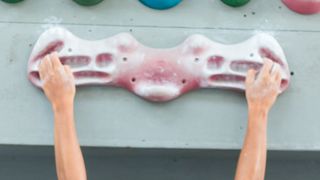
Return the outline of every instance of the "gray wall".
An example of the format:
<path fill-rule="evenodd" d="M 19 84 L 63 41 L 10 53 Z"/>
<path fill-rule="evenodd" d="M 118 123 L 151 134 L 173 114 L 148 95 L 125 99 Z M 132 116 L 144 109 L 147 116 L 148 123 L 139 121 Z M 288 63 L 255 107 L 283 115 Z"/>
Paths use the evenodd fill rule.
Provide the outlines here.
<path fill-rule="evenodd" d="M 228 180 L 233 178 L 239 151 L 190 150 L 138 149 L 119 149 L 97 148 L 84 148 L 84 154 L 88 171 L 88 179 L 91 180 L 186 180 Z M 55 172 L 53 151 L 53 147 L 19 146 L 0 146 L 0 180 L 50 180 L 56 179 Z M 282 180 L 286 179 L 295 180 L 318 180 L 320 177 L 320 154 L 317 152 L 306 152 L 270 151 L 268 155 L 269 156 L 267 170 L 266 180 Z"/>
<path fill-rule="evenodd" d="M 188 36 L 195 33 L 200 33 L 220 42 L 233 43 L 245 40 L 260 31 L 273 34 L 279 41 L 286 53 L 290 67 L 294 74 L 290 88 L 280 98 L 270 114 L 269 129 L 269 149 L 282 150 L 320 150 L 319 96 L 320 88 L 319 78 L 320 56 L 320 15 L 304 16 L 296 14 L 287 9 L 279 0 L 256 0 L 241 8 L 233 9 L 216 0 L 185 0 L 178 7 L 165 11 L 157 11 L 145 7 L 135 0 L 106 0 L 97 6 L 89 7 L 82 7 L 69 0 L 44 1 L 40 0 L 26 1 L 13 6 L 0 2 L 0 69 L 0 144 L 52 145 L 53 129 L 51 108 L 43 94 L 29 83 L 26 77 L 27 61 L 34 42 L 45 29 L 54 24 L 65 26 L 80 37 L 90 39 L 101 39 L 122 32 L 131 32 L 141 42 L 154 47 L 170 47 L 179 44 Z M 125 147 L 151 147 L 217 149 L 240 149 L 245 131 L 247 115 L 246 102 L 243 94 L 224 90 L 201 90 L 187 94 L 170 103 L 156 104 L 145 101 L 124 90 L 105 87 L 84 87 L 78 89 L 75 108 L 80 141 L 82 145 L 92 146 Z"/>
<path fill-rule="evenodd" d="M 42 93 L 28 82 L 26 78 L 27 61 L 34 42 L 45 29 L 55 24 L 65 26 L 81 37 L 89 39 L 100 39 L 122 32 L 131 32 L 141 42 L 154 47 L 170 47 L 178 44 L 191 34 L 200 33 L 220 42 L 231 43 L 242 41 L 261 31 L 273 34 L 284 48 L 291 69 L 294 73 L 291 86 L 280 98 L 270 115 L 269 134 L 269 148 L 287 150 L 320 150 L 319 96 L 320 86 L 318 78 L 320 63 L 320 15 L 302 16 L 289 11 L 279 0 L 253 0 L 245 7 L 234 9 L 226 6 L 217 0 L 185 0 L 176 8 L 166 11 L 157 11 L 146 8 L 136 0 L 107 0 L 94 7 L 82 7 L 75 4 L 70 0 L 27 0 L 15 5 L 9 5 L 0 1 L 0 82 L 0 144 L 49 145 L 53 143 L 53 129 L 51 109 Z M 188 94 L 171 103 L 155 104 L 144 101 L 125 91 L 114 88 L 88 87 L 78 89 L 76 101 L 76 111 L 77 125 L 81 144 L 91 146 L 128 147 L 208 148 L 221 149 L 240 149 L 246 125 L 246 104 L 243 94 L 220 90 L 202 90 Z M 86 148 L 84 152 L 90 179 L 145 180 L 233 179 L 238 151 L 117 149 Z M 0 180 L 37 179 L 55 179 L 54 160 L 52 147 L 25 146 L 0 146 Z M 269 155 L 267 174 L 267 179 L 314 180 L 320 177 L 319 152 L 271 151 Z"/>

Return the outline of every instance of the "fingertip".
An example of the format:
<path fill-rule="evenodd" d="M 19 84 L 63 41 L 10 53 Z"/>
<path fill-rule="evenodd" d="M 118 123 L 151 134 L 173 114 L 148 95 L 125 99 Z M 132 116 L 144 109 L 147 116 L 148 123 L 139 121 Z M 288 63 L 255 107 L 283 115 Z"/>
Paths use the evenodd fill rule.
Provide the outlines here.
<path fill-rule="evenodd" d="M 276 80 L 281 86 L 282 77 L 280 72 L 279 70 L 276 74 Z"/>
<path fill-rule="evenodd" d="M 51 55 L 52 58 L 56 60 L 59 59 L 59 56 L 57 52 L 53 52 Z"/>
<path fill-rule="evenodd" d="M 251 76 L 255 75 L 257 71 L 253 69 L 249 69 L 247 73 L 247 76 Z"/>
<path fill-rule="evenodd" d="M 264 57 L 263 60 L 265 64 L 272 64 L 274 62 L 272 60 L 266 57 Z"/>
<path fill-rule="evenodd" d="M 39 69 L 39 76 L 40 80 L 43 80 L 44 76 L 43 75 L 42 69 Z"/>
<path fill-rule="evenodd" d="M 274 63 L 273 61 L 267 58 L 263 59 L 265 60 L 265 66 L 268 68 L 266 69 L 270 69 L 269 70 L 273 67 Z"/>
<path fill-rule="evenodd" d="M 264 79 L 270 77 L 270 75 L 274 62 L 267 58 L 263 58 L 264 62 L 263 66 L 260 72 L 259 78 L 263 78 Z"/>
<path fill-rule="evenodd" d="M 65 70 L 71 71 L 71 69 L 69 65 L 64 65 Z"/>
<path fill-rule="evenodd" d="M 39 62 L 38 69 L 39 69 L 39 73 L 42 74 L 45 72 L 48 66 L 47 63 L 48 65 L 48 57 L 46 54 L 46 56 L 42 58 Z"/>
<path fill-rule="evenodd" d="M 41 59 L 39 62 L 38 66 L 39 70 L 43 68 L 43 66 L 44 62 L 43 64 L 44 59 Z"/>
<path fill-rule="evenodd" d="M 73 76 L 73 74 L 72 70 L 69 65 L 64 65 L 64 68 L 65 70 L 68 74 Z"/>
<path fill-rule="evenodd" d="M 251 69 L 247 70 L 251 73 L 256 74 L 257 72 L 257 70 L 253 69 Z"/>
<path fill-rule="evenodd" d="M 58 57 L 58 53 L 55 51 L 51 53 L 53 55 L 51 56 Z"/>
<path fill-rule="evenodd" d="M 60 60 L 57 52 L 53 52 L 51 55 L 52 61 L 52 65 L 53 63 L 54 68 L 59 68 L 62 64 Z"/>
<path fill-rule="evenodd" d="M 46 55 L 45 60 L 46 65 L 47 63 L 47 66 L 52 67 L 52 59 L 51 54 L 47 54 L 49 55 Z"/>
<path fill-rule="evenodd" d="M 44 56 L 44 58 L 40 61 L 44 63 L 45 63 L 49 61 L 50 57 L 49 59 L 49 55 L 48 55 Z"/>
<path fill-rule="evenodd" d="M 271 75 L 276 78 L 276 79 L 281 78 L 281 69 L 279 65 L 278 64 L 274 64 L 274 66 L 272 70 Z"/>

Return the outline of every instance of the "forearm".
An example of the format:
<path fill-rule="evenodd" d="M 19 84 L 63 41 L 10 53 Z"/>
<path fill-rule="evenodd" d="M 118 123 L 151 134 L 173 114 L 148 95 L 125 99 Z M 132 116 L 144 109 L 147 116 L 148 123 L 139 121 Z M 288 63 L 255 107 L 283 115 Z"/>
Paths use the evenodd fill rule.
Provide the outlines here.
<path fill-rule="evenodd" d="M 235 180 L 263 180 L 265 175 L 266 159 L 266 155 L 267 151 L 266 147 L 267 137 L 267 111 L 259 108 L 249 108 L 249 117 L 247 131 L 242 151 L 239 158 L 237 170 Z"/>
<path fill-rule="evenodd" d="M 59 180 L 86 180 L 86 174 L 84 162 L 79 144 L 77 137 L 75 125 L 74 120 L 73 107 L 73 103 L 65 103 L 54 106 L 54 113 L 55 117 L 54 126 L 54 133 L 55 151 L 57 175 Z"/>

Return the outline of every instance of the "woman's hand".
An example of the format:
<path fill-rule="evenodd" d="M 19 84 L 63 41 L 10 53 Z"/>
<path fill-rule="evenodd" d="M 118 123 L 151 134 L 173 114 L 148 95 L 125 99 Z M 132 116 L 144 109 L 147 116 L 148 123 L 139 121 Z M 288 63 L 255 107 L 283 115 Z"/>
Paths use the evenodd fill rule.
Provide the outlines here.
<path fill-rule="evenodd" d="M 52 104 L 54 108 L 60 105 L 73 103 L 75 95 L 75 84 L 73 75 L 69 66 L 62 65 L 56 52 L 52 54 L 48 55 L 41 61 L 39 69 L 40 77 L 42 81 L 43 85 L 43 89 L 47 97 Z"/>

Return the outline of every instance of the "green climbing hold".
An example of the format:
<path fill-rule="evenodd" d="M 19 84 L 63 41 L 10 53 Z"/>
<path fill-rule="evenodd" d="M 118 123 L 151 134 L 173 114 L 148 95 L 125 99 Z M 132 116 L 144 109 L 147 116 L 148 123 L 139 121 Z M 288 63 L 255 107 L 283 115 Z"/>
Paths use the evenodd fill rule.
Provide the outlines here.
<path fill-rule="evenodd" d="M 239 7 L 244 5 L 248 3 L 250 0 L 221 0 L 222 2 L 230 6 L 235 7 Z"/>
<path fill-rule="evenodd" d="M 103 1 L 104 0 L 74 0 L 75 2 L 81 5 L 86 6 L 90 6 L 95 5 Z"/>
<path fill-rule="evenodd" d="M 8 3 L 17 3 L 22 1 L 24 0 L 1 0 Z"/>

